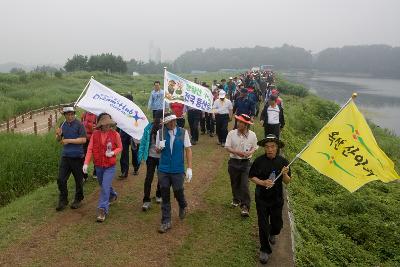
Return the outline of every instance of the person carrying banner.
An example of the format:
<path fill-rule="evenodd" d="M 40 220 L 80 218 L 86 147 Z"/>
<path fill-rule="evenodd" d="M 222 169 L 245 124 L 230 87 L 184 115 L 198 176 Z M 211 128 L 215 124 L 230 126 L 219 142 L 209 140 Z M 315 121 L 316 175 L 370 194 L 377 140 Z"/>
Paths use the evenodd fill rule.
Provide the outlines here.
<path fill-rule="evenodd" d="M 257 143 L 260 147 L 264 147 L 265 153 L 254 160 L 249 172 L 249 179 L 256 184 L 255 194 L 255 198 L 258 220 L 260 246 L 260 252 L 259 261 L 264 264 L 267 263 L 269 256 L 272 252 L 271 245 L 276 244 L 276 237 L 280 232 L 283 225 L 282 214 L 282 210 L 284 202 L 282 181 L 287 185 L 291 180 L 291 173 L 288 165 L 288 161 L 283 157 L 279 155 L 279 149 L 284 146 L 283 142 L 278 139 L 275 135 L 269 134 L 262 140 Z M 276 179 L 281 172 L 282 176 Z"/>
<path fill-rule="evenodd" d="M 60 127 L 56 129 L 56 140 L 60 142 L 63 146 L 59 168 L 59 173 L 57 181 L 59 192 L 59 201 L 56 210 L 59 211 L 64 210 L 68 203 L 68 193 L 67 182 L 71 173 L 73 174 L 75 181 L 75 197 L 71 207 L 72 209 L 76 209 L 81 206 L 81 202 L 84 198 L 83 191 L 83 175 L 82 168 L 84 156 L 83 144 L 86 144 L 86 133 L 83 125 L 75 116 L 75 111 L 73 107 L 64 107 L 62 112 L 65 118 L 65 120 Z"/>
<path fill-rule="evenodd" d="M 144 193 L 142 209 L 143 211 L 147 211 L 151 206 L 151 201 L 150 197 L 151 187 L 154 176 L 155 171 L 159 164 L 160 154 L 156 147 L 156 137 L 157 133 L 160 128 L 161 124 L 162 113 L 156 115 L 153 122 L 148 124 L 144 130 L 143 136 L 141 140 L 138 157 L 139 162 L 144 161 L 146 162 L 147 168 L 145 180 L 144 185 Z M 157 180 L 156 203 L 161 203 L 162 199 L 161 197 L 160 184 Z"/>
<path fill-rule="evenodd" d="M 276 104 L 277 96 L 275 95 L 271 95 L 268 101 L 265 105 L 263 110 L 260 116 L 260 123 L 263 125 L 264 129 L 264 135 L 266 136 L 269 134 L 274 134 L 279 140 L 280 133 L 282 130 L 285 124 L 283 108 L 279 105 Z"/>
<path fill-rule="evenodd" d="M 251 118 L 246 114 L 239 115 L 235 115 L 237 123 L 237 129 L 231 130 L 228 134 L 225 145 L 226 150 L 230 153 L 230 158 L 228 162 L 228 172 L 230 176 L 231 188 L 233 197 L 231 205 L 234 207 L 241 206 L 241 216 L 245 217 L 249 217 L 250 202 L 251 202 L 248 184 L 248 174 L 250 166 L 250 160 L 253 154 L 257 149 L 257 138 L 255 133 L 249 129 L 253 123 Z"/>
<path fill-rule="evenodd" d="M 187 162 L 186 179 L 189 183 L 192 178 L 192 153 L 189 135 L 185 129 L 176 126 L 176 116 L 170 113 L 166 113 L 162 123 L 166 126 L 157 132 L 156 141 L 156 147 L 161 153 L 158 170 L 158 174 L 162 199 L 162 203 L 161 207 L 162 213 L 161 224 L 159 229 L 159 233 L 166 233 L 171 227 L 171 214 L 170 191 L 170 187 L 172 186 L 175 198 L 177 199 L 179 206 L 179 217 L 182 221 L 185 217 L 187 204 L 184 193 L 184 185 L 183 187 L 185 172 L 184 167 L 184 160 L 185 154 Z"/>
<path fill-rule="evenodd" d="M 219 93 L 219 97 L 218 99 L 214 101 L 213 108 L 214 111 L 213 118 L 215 118 L 216 124 L 216 131 L 218 138 L 218 144 L 224 146 L 228 132 L 228 124 L 231 119 L 232 119 L 233 109 L 232 102 L 228 99 L 225 98 L 226 94 L 225 90 L 220 90 Z"/>
<path fill-rule="evenodd" d="M 155 117 L 155 112 L 156 114 L 157 110 L 163 110 L 164 92 L 165 91 L 161 89 L 159 81 L 155 81 L 154 84 L 154 88 L 151 92 L 148 103 L 148 109 L 153 111 L 152 112 L 153 118 Z"/>
<path fill-rule="evenodd" d="M 98 117 L 94 114 L 88 111 L 86 111 L 82 113 L 81 117 L 81 121 L 85 128 L 86 134 L 86 142 L 83 146 L 84 151 L 84 155 L 86 155 L 88 145 L 92 134 L 95 129 L 97 118 Z M 84 174 L 84 180 L 85 182 L 88 178 L 88 174 Z M 96 178 L 96 173 L 94 168 L 93 173 L 93 177 Z"/>
<path fill-rule="evenodd" d="M 112 128 L 116 124 L 112 119 L 110 115 L 106 113 L 103 113 L 98 116 L 98 121 L 96 127 L 97 130 L 94 131 L 88 147 L 88 150 L 85 158 L 85 162 L 82 169 L 84 173 L 87 173 L 87 169 L 91 159 L 92 155 L 98 179 L 98 182 L 101 188 L 98 204 L 97 217 L 97 222 L 103 222 L 109 212 L 109 204 L 117 199 L 117 195 L 112 186 L 112 181 L 114 177 L 116 169 L 116 155 L 122 151 L 122 142 L 119 133 Z"/>

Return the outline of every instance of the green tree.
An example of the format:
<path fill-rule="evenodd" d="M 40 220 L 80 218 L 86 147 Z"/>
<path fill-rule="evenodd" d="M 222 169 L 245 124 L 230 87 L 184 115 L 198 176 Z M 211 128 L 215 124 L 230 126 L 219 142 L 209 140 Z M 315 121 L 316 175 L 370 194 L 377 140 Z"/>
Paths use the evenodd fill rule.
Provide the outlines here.
<path fill-rule="evenodd" d="M 68 59 L 64 67 L 64 69 L 68 72 L 83 70 L 88 70 L 88 57 L 86 56 L 76 54 L 76 55 L 73 56 L 72 59 Z"/>

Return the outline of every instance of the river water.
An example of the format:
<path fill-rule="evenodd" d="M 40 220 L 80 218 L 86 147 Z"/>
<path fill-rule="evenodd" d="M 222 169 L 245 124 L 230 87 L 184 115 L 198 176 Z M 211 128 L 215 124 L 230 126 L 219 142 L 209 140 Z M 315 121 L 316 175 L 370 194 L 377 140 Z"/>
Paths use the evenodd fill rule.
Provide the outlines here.
<path fill-rule="evenodd" d="M 400 136 L 400 79 L 382 79 L 344 76 L 321 74 L 314 74 L 302 72 L 282 72 L 285 78 L 290 81 L 302 84 L 311 90 L 310 91 L 321 97 L 334 101 L 342 106 L 351 96 L 353 92 L 359 93 L 355 101 L 360 110 L 366 118 L 371 120 L 380 127 L 389 129 L 398 136 Z"/>

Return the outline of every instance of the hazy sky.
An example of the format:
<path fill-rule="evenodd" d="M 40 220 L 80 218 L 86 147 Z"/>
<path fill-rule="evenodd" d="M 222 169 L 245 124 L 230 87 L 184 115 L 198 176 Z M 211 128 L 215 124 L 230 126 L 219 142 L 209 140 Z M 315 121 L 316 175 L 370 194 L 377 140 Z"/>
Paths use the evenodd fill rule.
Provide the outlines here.
<path fill-rule="evenodd" d="M 400 0 L 241 0 L 196 0 L 148 0 L 144 1 L 122 0 L 0 0 L 0 63 L 13 61 L 25 64 L 39 64 L 56 63 L 63 64 L 76 53 L 88 55 L 106 52 L 122 55 L 126 59 L 135 58 L 147 61 L 149 54 L 149 46 L 151 41 L 162 50 L 162 59 L 172 60 L 187 50 L 212 47 L 222 48 L 263 46 L 276 47 L 286 43 L 317 52 L 325 48 L 357 44 L 387 44 L 400 47 Z"/>

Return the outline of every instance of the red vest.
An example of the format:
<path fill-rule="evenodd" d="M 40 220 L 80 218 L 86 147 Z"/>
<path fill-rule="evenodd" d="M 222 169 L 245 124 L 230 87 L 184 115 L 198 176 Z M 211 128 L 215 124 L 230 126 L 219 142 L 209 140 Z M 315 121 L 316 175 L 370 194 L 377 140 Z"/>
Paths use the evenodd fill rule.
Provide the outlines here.
<path fill-rule="evenodd" d="M 107 168 L 112 166 L 116 164 L 116 156 L 114 155 L 115 156 L 109 158 L 105 155 L 107 148 L 107 143 L 111 142 L 112 148 L 113 151 L 117 146 L 117 137 L 118 133 L 114 130 L 110 130 L 107 132 L 107 136 L 104 144 L 102 143 L 101 132 L 100 130 L 95 130 L 92 135 L 93 141 L 93 150 L 92 148 L 93 154 L 94 164 L 95 166 Z"/>

